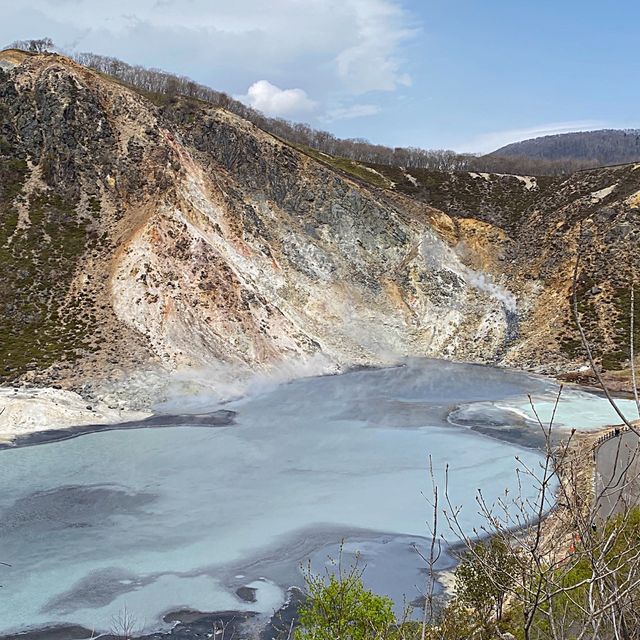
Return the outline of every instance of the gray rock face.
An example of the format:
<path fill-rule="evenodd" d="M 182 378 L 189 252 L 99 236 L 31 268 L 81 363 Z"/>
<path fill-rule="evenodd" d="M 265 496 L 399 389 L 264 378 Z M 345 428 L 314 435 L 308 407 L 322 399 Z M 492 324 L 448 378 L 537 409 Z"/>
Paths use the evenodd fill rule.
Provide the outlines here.
<path fill-rule="evenodd" d="M 293 363 L 324 371 L 355 364 L 381 363 L 406 354 L 493 360 L 503 349 L 508 325 L 503 303 L 490 287 L 480 287 L 452 246 L 458 243 L 445 233 L 452 221 L 442 213 L 419 214 L 338 174 L 227 112 L 175 100 L 159 108 L 132 92 L 61 57 L 32 56 L 0 77 L 4 144 L 1 159 L 5 166 L 23 158 L 24 170 L 12 191 L 3 200 L 2 216 L 17 219 L 16 239 L 41 226 L 46 236 L 2 266 L 6 271 L 22 264 L 35 279 L 50 244 L 46 237 L 50 224 L 63 231 L 58 249 L 65 254 L 64 277 L 41 283 L 47 296 L 35 315 L 65 329 L 60 333 L 33 323 L 20 286 L 13 289 L 5 307 L 5 317 L 27 318 L 33 331 L 22 338 L 35 344 L 30 362 L 18 363 L 11 375 L 22 375 L 32 363 L 30 379 L 38 381 L 55 375 L 57 384 L 78 384 L 81 378 L 120 376 L 134 368 L 159 366 L 168 370 L 217 366 L 227 371 L 248 371 Z M 427 235 L 431 255 L 421 249 Z M 13 240 L 7 235 L 4 246 L 10 250 Z"/>

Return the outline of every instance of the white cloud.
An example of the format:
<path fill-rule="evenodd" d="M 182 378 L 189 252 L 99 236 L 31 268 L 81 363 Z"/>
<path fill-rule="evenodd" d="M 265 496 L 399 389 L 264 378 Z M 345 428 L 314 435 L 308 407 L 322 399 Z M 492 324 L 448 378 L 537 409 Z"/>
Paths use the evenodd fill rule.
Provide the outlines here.
<path fill-rule="evenodd" d="M 199 82 L 232 95 L 239 94 L 242 101 L 270 115 L 304 119 L 314 124 L 369 116 L 380 111 L 375 97 L 356 98 L 370 92 L 391 91 L 412 84 L 404 47 L 417 32 L 415 16 L 405 7 L 411 5 L 405 0 L 270 0 L 236 0 L 229 2 L 205 0 L 97 0 L 25 0 L 11 3 L 0 0 L 2 15 L 0 22 L 0 46 L 13 40 L 45 35 L 51 37 L 66 52 L 89 51 L 122 59 L 129 63 L 158 68 L 190 77 Z"/>
<path fill-rule="evenodd" d="M 483 153 L 489 153 L 508 144 L 538 137 L 580 131 L 588 131 L 611 127 L 606 122 L 591 120 L 578 121 L 552 123 L 544 124 L 528 128 L 515 129 L 486 133 L 478 136 L 457 148 L 458 152 Z"/>
<path fill-rule="evenodd" d="M 249 88 L 246 95 L 238 96 L 239 100 L 252 107 L 268 115 L 273 116 L 285 117 L 295 115 L 300 115 L 311 112 L 317 107 L 317 103 L 310 99 L 306 92 L 300 88 L 288 89 L 281 89 L 266 80 L 260 80 L 253 83 Z"/>
<path fill-rule="evenodd" d="M 369 116 L 379 113 L 381 109 L 378 105 L 372 104 L 354 104 L 346 107 L 338 107 L 328 110 L 326 114 L 322 119 L 329 122 L 336 120 L 357 118 Z"/>
<path fill-rule="evenodd" d="M 411 15 L 401 7 L 400 0 L 272 0 L 266 3 L 261 0 L 235 0 L 231 3 L 202 0 L 112 0 L 108 3 L 97 0 L 21 0 L 3 8 L 0 24 L 0 42 L 49 34 L 59 45 L 123 58 L 127 61 L 190 75 L 221 90 L 237 92 L 256 78 L 266 78 L 280 86 L 305 87 L 324 102 L 338 95 L 354 95 L 376 90 L 388 91 L 411 83 L 401 49 L 415 31 Z"/>
<path fill-rule="evenodd" d="M 348 3 L 354 14 L 357 27 L 354 33 L 353 44 L 339 53 L 335 58 L 339 76 L 346 88 L 354 94 L 360 94 L 375 90 L 392 91 L 399 86 L 411 86 L 411 78 L 408 73 L 402 71 L 405 63 L 398 54 L 401 45 L 419 31 L 409 25 L 407 13 L 394 3 L 383 0 L 352 0 Z"/>

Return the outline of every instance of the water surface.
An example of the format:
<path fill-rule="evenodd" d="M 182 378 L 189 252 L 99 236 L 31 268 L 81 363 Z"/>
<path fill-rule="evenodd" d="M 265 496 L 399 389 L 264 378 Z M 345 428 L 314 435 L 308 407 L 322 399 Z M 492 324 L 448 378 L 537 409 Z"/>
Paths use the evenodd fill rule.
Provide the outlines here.
<path fill-rule="evenodd" d="M 68 440 L 0 452 L 0 521 L 1 559 L 13 566 L 0 568 L 3 600 L 0 633 L 64 622 L 107 631 L 113 618 L 125 605 L 147 631 L 163 627 L 161 617 L 165 612 L 186 608 L 210 611 L 234 609 L 270 613 L 282 604 L 287 586 L 301 582 L 299 563 L 311 557 L 318 567 L 344 537 L 348 554 L 360 549 L 367 564 L 365 577 L 369 585 L 399 600 L 415 600 L 424 580 L 424 567 L 411 545 L 425 545 L 430 511 L 424 495 L 430 496 L 429 457 L 441 485 L 447 463 L 452 500 L 463 505 L 462 524 L 468 532 L 480 524 L 474 499 L 478 487 L 490 502 L 516 487 L 516 456 L 534 468 L 541 458 L 536 448 L 536 429 L 526 408 L 528 392 L 540 403 L 551 402 L 557 386 L 541 378 L 487 367 L 423 360 L 395 368 L 300 380 L 224 406 L 236 413 L 234 425 L 191 429 L 186 415 L 181 426 L 95 433 Z M 558 419 L 570 427 L 588 409 L 590 424 L 605 419 L 606 406 L 589 395 L 571 391 Z M 256 603 L 248 602 L 235 592 L 244 585 L 256 590 Z M 532 496 L 535 489 L 525 481 L 523 491 Z"/>

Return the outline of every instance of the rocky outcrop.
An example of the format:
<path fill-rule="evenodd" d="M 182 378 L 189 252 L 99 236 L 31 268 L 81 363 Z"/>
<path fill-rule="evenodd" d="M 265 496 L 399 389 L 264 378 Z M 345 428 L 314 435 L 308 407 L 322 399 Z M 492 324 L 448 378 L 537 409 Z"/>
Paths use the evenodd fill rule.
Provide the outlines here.
<path fill-rule="evenodd" d="M 629 283 L 638 264 L 640 170 L 637 165 L 597 169 L 562 178 L 438 172 L 358 165 L 351 174 L 329 157 L 295 148 L 224 110 L 193 100 L 142 95 L 57 55 L 28 55 L 13 51 L 0 53 L 0 302 L 1 379 L 51 384 L 107 398 L 112 406 L 133 405 L 117 393 L 122 380 L 136 390 L 138 408 L 153 400 L 167 371 L 198 371 L 214 385 L 265 370 L 325 372 L 355 365 L 386 363 L 406 354 L 502 363 L 554 372 L 569 370 L 585 362 L 569 310 L 572 274 L 578 248 L 583 256 L 578 282 L 580 312 L 604 369 L 623 369 L 629 353 Z"/>
<path fill-rule="evenodd" d="M 512 337 L 512 299 L 497 276 L 481 271 L 493 231 L 457 224 L 446 214 L 400 196 L 392 198 L 339 174 L 228 112 L 178 98 L 154 106 L 149 100 L 58 55 L 29 56 L 0 74 L 0 147 L 2 238 L 2 355 L 5 379 L 20 378 L 78 388 L 89 380 L 106 382 L 143 369 L 173 370 L 222 367 L 240 374 L 290 363 L 315 363 L 319 372 L 359 364 L 377 364 L 407 354 L 490 361 L 501 358 Z"/>
<path fill-rule="evenodd" d="M 640 259 L 636 250 L 640 234 L 640 163 L 580 171 L 565 177 L 538 177 L 466 172 L 452 173 L 371 165 L 390 186 L 387 195 L 402 193 L 419 202 L 438 207 L 450 215 L 455 227 L 464 230 L 466 245 L 473 237 L 473 260 L 489 255 L 481 247 L 489 247 L 491 259 L 480 264 L 484 271 L 500 275 L 518 299 L 518 338 L 512 342 L 502 361 L 523 368 L 533 368 L 553 374 L 585 366 L 586 356 L 571 311 L 573 273 L 578 252 L 581 256 L 577 287 L 578 309 L 590 343 L 599 365 L 608 372 L 628 369 L 630 349 L 630 288 L 633 281 L 637 282 Z M 635 345 L 640 344 L 640 308 L 635 304 Z"/>

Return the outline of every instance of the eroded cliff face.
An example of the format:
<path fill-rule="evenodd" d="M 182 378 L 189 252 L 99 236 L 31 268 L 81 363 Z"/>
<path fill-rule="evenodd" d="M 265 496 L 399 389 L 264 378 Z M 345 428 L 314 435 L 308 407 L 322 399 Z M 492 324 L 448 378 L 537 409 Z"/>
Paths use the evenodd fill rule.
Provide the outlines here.
<path fill-rule="evenodd" d="M 461 225 L 442 212 L 398 195 L 391 197 L 358 184 L 225 111 L 177 99 L 160 106 L 57 55 L 14 58 L 0 77 L 1 192 L 2 346 L 5 376 L 78 387 L 90 380 L 122 379 L 135 370 L 226 369 L 244 373 L 290 362 L 315 364 L 319 372 L 357 364 L 380 364 L 405 354 L 491 361 L 503 357 L 513 337 L 514 301 L 497 276 L 481 270 L 491 262 L 488 243 L 500 231 Z"/>
<path fill-rule="evenodd" d="M 353 176 L 336 169 L 330 158 L 298 150 L 225 111 L 181 98 L 151 100 L 57 55 L 29 56 L 16 51 L 0 53 L 0 298 L 2 379 L 57 385 L 119 402 L 117 388 L 129 388 L 139 407 L 159 398 L 167 372 L 189 372 L 215 387 L 257 371 L 286 370 L 288 375 L 335 371 L 348 366 L 388 363 L 408 354 L 500 363 L 558 373 L 574 369 L 586 362 L 571 316 L 570 295 L 576 253 L 583 253 L 578 278 L 579 310 L 602 367 L 619 370 L 628 364 L 630 283 L 638 266 L 640 170 L 637 165 L 597 169 L 562 178 L 424 172 L 374 166 L 370 185 L 362 179 L 368 172 L 361 165 Z M 636 306 L 636 340 L 640 339 L 640 302 Z"/>
<path fill-rule="evenodd" d="M 408 196 L 414 201 L 438 207 L 450 215 L 454 228 L 460 231 L 460 250 L 483 271 L 500 275 L 518 301 L 518 335 L 504 354 L 503 362 L 517 367 L 562 374 L 585 367 L 587 359 L 572 313 L 572 286 L 576 257 L 580 255 L 576 289 L 579 315 L 598 365 L 613 376 L 611 383 L 616 384 L 628 376 L 630 349 L 631 285 L 636 282 L 635 299 L 640 293 L 637 285 L 640 260 L 637 248 L 640 237 L 640 163 L 580 171 L 565 177 L 538 177 L 466 172 L 452 173 L 371 165 L 376 174 L 372 188 L 385 181 L 387 197 Z M 635 304 L 634 342 L 640 345 L 640 305 Z M 318 157 L 330 165 L 333 160 Z M 367 175 L 360 166 L 359 176 Z M 470 244 L 473 251 L 464 252 Z"/>

